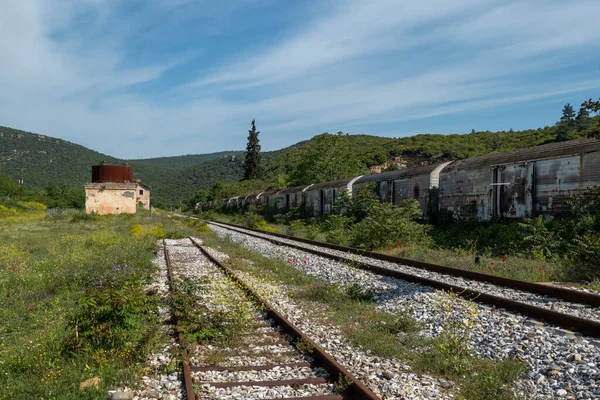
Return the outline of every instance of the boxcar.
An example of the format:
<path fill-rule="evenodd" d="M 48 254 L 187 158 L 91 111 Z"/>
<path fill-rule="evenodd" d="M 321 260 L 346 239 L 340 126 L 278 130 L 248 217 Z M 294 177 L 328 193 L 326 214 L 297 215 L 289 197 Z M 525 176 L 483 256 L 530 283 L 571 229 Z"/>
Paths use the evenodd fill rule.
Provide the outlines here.
<path fill-rule="evenodd" d="M 595 139 L 579 139 L 566 142 L 555 143 L 517 150 L 510 152 L 486 155 L 453 162 L 442 170 L 440 177 L 440 216 L 455 219 L 476 219 L 483 220 L 520 218 L 540 214 L 559 214 L 570 210 L 566 201 L 573 196 L 581 193 L 591 186 L 600 184 L 600 141 Z"/>
<path fill-rule="evenodd" d="M 301 206 L 304 200 L 303 196 L 306 189 L 313 185 L 303 185 L 290 188 L 283 189 L 277 192 L 275 196 L 276 207 L 278 211 L 283 211 L 292 209 Z"/>
<path fill-rule="evenodd" d="M 430 189 L 439 186 L 439 175 L 441 171 L 449 162 L 439 164 L 420 166 L 381 173 L 362 177 L 353 183 L 353 192 L 355 195 L 361 186 L 367 184 L 374 184 L 377 196 L 384 202 L 398 203 L 403 200 L 410 199 L 414 199 L 418 201 L 424 217 L 426 216 L 430 199 Z"/>
<path fill-rule="evenodd" d="M 349 178 L 315 184 L 309 187 L 305 191 L 305 208 L 307 215 L 318 216 L 324 216 L 330 214 L 334 205 L 342 191 L 346 191 L 350 195 L 352 195 L 352 187 L 355 181 L 361 177 Z"/>

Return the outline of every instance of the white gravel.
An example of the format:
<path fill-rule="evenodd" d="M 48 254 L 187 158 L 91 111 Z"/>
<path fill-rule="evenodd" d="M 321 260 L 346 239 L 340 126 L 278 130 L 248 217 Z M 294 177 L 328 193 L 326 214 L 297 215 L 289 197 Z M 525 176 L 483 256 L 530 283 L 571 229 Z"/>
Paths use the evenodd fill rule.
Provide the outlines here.
<path fill-rule="evenodd" d="M 478 332 L 468 342 L 476 355 L 488 358 L 502 358 L 513 356 L 525 361 L 531 367 L 526 377 L 518 381 L 516 391 L 522 396 L 538 399 L 568 398 L 573 399 L 600 399 L 600 345 L 597 341 L 557 329 L 520 315 L 482 305 L 475 305 L 480 316 L 476 327 Z M 338 262 L 284 246 L 276 246 L 267 241 L 239 233 L 211 224 L 212 230 L 221 237 L 228 237 L 232 240 L 267 257 L 283 260 L 309 275 L 340 285 L 358 284 L 377 293 L 376 302 L 381 309 L 391 313 L 403 311 L 425 324 L 429 335 L 436 335 L 441 331 L 442 319 L 439 306 L 448 301 L 447 295 L 428 287 L 355 269 Z M 453 308 L 459 313 L 469 313 L 474 304 L 459 299 L 454 301 Z M 592 313 L 597 317 L 597 310 L 585 309 L 586 316 Z"/>
<path fill-rule="evenodd" d="M 600 308 L 589 305 L 569 302 L 564 300 L 505 287 L 492 284 L 434 272 L 414 267 L 385 261 L 308 244 L 301 242 L 278 237 L 274 238 L 266 234 L 250 231 L 235 227 L 237 229 L 266 238 L 272 238 L 284 243 L 288 243 L 308 249 L 316 250 L 362 262 L 376 265 L 409 274 L 479 291 L 482 292 L 549 309 L 571 315 L 600 322 Z M 226 230 L 226 226 L 218 225 Z"/>
<path fill-rule="evenodd" d="M 234 318 L 243 321 L 248 327 L 260 322 L 255 320 L 262 312 L 213 264 L 207 260 L 195 246 L 187 240 L 172 240 L 167 242 L 172 262 L 175 279 L 186 277 L 203 283 L 203 288 L 200 294 L 202 298 L 200 310 L 207 308 L 211 314 L 216 313 L 226 321 Z M 197 394 L 203 398 L 226 399 L 266 399 L 287 397 L 332 394 L 334 389 L 332 384 L 304 385 L 294 388 L 287 386 L 264 387 L 258 386 L 247 387 L 239 386 L 228 388 L 215 388 L 210 382 L 258 381 L 271 381 L 328 376 L 322 369 L 315 370 L 308 368 L 275 368 L 261 371 L 244 371 L 232 372 L 224 371 L 194 372 L 193 376 Z M 275 344 L 259 345 L 255 343 L 274 340 L 260 337 L 244 337 L 242 347 L 229 348 L 212 345 L 196 345 L 189 354 L 192 367 L 210 365 L 209 355 L 217 353 L 225 362 L 217 361 L 218 366 L 237 366 L 260 365 L 277 362 L 296 362 L 311 361 L 311 359 L 302 355 L 290 344 Z M 265 327 L 261 331 L 273 331 L 273 328 Z"/>

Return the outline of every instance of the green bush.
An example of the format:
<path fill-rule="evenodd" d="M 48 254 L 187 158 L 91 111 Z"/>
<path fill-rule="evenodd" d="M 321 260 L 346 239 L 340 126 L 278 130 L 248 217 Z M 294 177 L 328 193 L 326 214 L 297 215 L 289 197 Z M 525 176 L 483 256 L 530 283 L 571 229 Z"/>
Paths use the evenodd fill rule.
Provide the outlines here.
<path fill-rule="evenodd" d="M 92 221 L 96 219 L 97 219 L 97 215 L 93 214 L 88 214 L 84 212 L 77 212 L 71 216 L 71 222 L 85 222 Z"/>
<path fill-rule="evenodd" d="M 352 218 L 346 215 L 331 214 L 327 216 L 327 217 L 321 226 L 322 230 L 326 233 L 326 241 L 331 243 L 344 245 L 348 244 L 349 233 L 351 225 L 354 222 Z"/>
<path fill-rule="evenodd" d="M 395 243 L 400 242 L 410 244 L 419 244 L 427 246 L 431 245 L 431 239 L 429 235 L 429 227 L 419 223 L 415 220 L 420 214 L 418 201 L 412 200 L 402 202 L 397 205 L 392 205 L 388 203 L 379 203 L 370 207 L 368 215 L 361 221 L 355 225 L 352 229 L 350 241 L 353 246 L 365 249 L 380 249 L 388 247 L 392 247 Z"/>
<path fill-rule="evenodd" d="M 111 352 L 117 352 L 130 346 L 140 346 L 145 335 L 140 329 L 142 322 L 156 307 L 156 298 L 146 293 L 140 282 L 135 279 L 129 279 L 126 283 L 88 288 L 78 302 L 78 309 L 70 318 L 70 326 L 77 334 L 66 342 L 69 349 L 104 350 Z"/>

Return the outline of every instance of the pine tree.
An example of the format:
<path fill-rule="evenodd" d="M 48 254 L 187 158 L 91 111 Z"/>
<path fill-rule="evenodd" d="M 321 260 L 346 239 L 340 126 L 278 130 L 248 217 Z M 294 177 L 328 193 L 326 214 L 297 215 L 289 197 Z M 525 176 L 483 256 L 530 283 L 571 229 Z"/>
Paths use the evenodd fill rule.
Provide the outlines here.
<path fill-rule="evenodd" d="M 576 115 L 576 114 L 573 107 L 568 103 L 563 107 L 563 114 L 561 118 L 562 123 L 563 122 L 569 122 L 573 121 Z"/>
<path fill-rule="evenodd" d="M 577 130 L 581 131 L 585 129 L 587 125 L 590 118 L 589 112 L 585 107 L 581 107 L 575 119 L 576 125 Z"/>
<path fill-rule="evenodd" d="M 249 133 L 248 137 L 248 141 L 245 154 L 244 169 L 244 176 L 243 180 L 246 180 L 259 178 L 260 174 L 260 165 L 261 155 L 260 153 L 261 147 L 259 143 L 258 135 L 260 132 L 256 130 L 255 120 L 253 118 L 252 123 L 252 129 L 248 131 Z"/>
<path fill-rule="evenodd" d="M 581 107 L 577 115 L 576 120 L 578 121 L 585 120 L 589 118 L 589 112 L 585 107 Z"/>

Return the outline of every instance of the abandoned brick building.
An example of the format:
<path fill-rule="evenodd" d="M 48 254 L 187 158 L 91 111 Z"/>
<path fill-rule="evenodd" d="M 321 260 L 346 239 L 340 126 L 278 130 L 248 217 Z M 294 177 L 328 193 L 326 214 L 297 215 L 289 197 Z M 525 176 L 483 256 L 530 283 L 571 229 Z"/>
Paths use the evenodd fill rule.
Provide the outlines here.
<path fill-rule="evenodd" d="M 138 207 L 142 207 L 146 209 L 150 209 L 150 188 L 139 181 L 134 181 L 132 168 L 128 166 L 100 165 L 92 167 L 92 182 L 85 186 L 86 196 L 86 213 L 90 214 L 94 213 L 102 215 L 128 213 L 132 214 L 136 213 Z"/>

